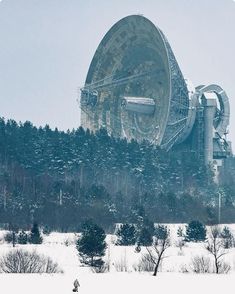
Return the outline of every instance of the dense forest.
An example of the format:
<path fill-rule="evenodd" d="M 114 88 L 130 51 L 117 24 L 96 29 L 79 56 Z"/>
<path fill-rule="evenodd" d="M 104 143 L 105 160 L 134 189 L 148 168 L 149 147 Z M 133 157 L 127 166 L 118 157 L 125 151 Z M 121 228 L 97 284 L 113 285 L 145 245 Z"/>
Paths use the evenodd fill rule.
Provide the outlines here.
<path fill-rule="evenodd" d="M 199 161 L 194 152 L 166 152 L 147 142 L 138 143 L 134 141 L 128 142 L 124 139 L 115 138 L 107 134 L 106 130 L 102 129 L 94 134 L 82 128 L 65 132 L 51 129 L 47 126 L 37 128 L 28 122 L 18 124 L 13 120 L 4 121 L 3 117 L 0 121 L 0 223 L 28 228 L 35 221 L 50 228 L 64 231 L 71 230 L 77 230 L 85 220 L 92 219 L 107 229 L 117 222 L 134 222 L 146 216 L 154 222 L 187 222 L 193 219 L 198 219 L 206 223 L 218 222 L 218 194 L 222 195 L 221 222 L 235 222 L 235 178 L 234 173 L 235 161 L 232 157 L 226 165 L 226 171 L 223 176 L 224 180 L 220 186 L 214 184 L 212 171 Z"/>

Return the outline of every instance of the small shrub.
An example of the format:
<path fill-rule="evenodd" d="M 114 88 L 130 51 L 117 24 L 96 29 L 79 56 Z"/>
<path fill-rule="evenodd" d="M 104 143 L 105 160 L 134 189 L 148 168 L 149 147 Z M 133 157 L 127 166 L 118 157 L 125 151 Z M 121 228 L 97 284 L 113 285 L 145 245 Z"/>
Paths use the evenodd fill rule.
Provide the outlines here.
<path fill-rule="evenodd" d="M 185 272 L 190 272 L 190 271 L 194 273 L 201 274 L 213 273 L 222 274 L 226 274 L 231 270 L 231 266 L 227 263 L 223 261 L 220 261 L 219 264 L 219 268 L 217 273 L 215 266 L 209 257 L 201 256 L 196 256 L 192 258 L 190 265 L 188 269 L 185 265 Z"/>
<path fill-rule="evenodd" d="M 17 236 L 15 231 L 11 231 L 7 232 L 4 236 L 4 241 L 10 244 L 11 242 L 14 248 L 15 246 L 15 245 L 17 242 Z"/>
<path fill-rule="evenodd" d="M 104 262 L 103 263 L 103 264 L 99 266 L 94 266 L 90 269 L 92 269 L 92 272 L 97 273 L 105 273 L 109 271 L 109 264 Z"/>
<path fill-rule="evenodd" d="M 231 269 L 231 267 L 228 263 L 224 262 L 221 262 L 219 269 L 219 272 L 217 273 L 222 274 L 228 274 Z"/>
<path fill-rule="evenodd" d="M 175 242 L 175 246 L 179 248 L 180 250 L 181 252 L 182 250 L 185 245 L 185 240 L 181 238 L 180 238 Z"/>
<path fill-rule="evenodd" d="M 101 259 L 103 258 L 97 258 L 93 260 L 93 265 L 91 266 L 99 270 L 100 269 L 105 265 L 105 262 Z"/>
<path fill-rule="evenodd" d="M 180 267 L 179 272 L 182 273 L 189 273 L 189 270 L 186 264 L 182 264 Z"/>
<path fill-rule="evenodd" d="M 64 241 L 64 245 L 67 247 L 72 244 L 70 243 L 69 239 L 67 239 Z"/>
<path fill-rule="evenodd" d="M 127 270 L 127 263 L 125 258 L 121 258 L 120 260 L 115 262 L 114 265 L 115 268 L 117 272 L 127 272 L 128 268 Z"/>
<path fill-rule="evenodd" d="M 193 256 L 190 267 L 193 272 L 196 273 L 210 273 L 212 272 L 211 267 L 211 262 L 209 257 L 201 256 L 195 256 L 194 258 Z"/>
<path fill-rule="evenodd" d="M 5 233 L 4 237 L 4 241 L 8 243 L 12 243 L 13 241 L 13 232 L 8 231 L 10 232 Z"/>
<path fill-rule="evenodd" d="M 133 268 L 135 271 L 142 272 L 152 272 L 154 271 L 154 267 L 155 267 L 153 263 L 149 258 L 149 255 L 148 254 L 144 254 L 136 265 L 133 266 Z"/>
<path fill-rule="evenodd" d="M 35 251 L 31 252 L 20 249 L 18 251 L 18 249 L 9 252 L 3 256 L 0 260 L 0 272 L 7 273 L 62 273 L 62 271 L 59 267 L 57 263 L 53 262 L 49 257 L 46 257 L 35 252 Z"/>
<path fill-rule="evenodd" d="M 67 247 L 75 244 L 76 242 L 75 237 L 73 238 L 69 237 L 64 240 L 64 245 Z"/>

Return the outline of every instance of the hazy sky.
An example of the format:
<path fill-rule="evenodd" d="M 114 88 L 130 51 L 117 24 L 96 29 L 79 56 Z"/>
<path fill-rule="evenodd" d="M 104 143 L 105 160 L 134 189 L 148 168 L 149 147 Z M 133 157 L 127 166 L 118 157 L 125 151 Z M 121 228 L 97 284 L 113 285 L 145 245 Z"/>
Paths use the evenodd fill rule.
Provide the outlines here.
<path fill-rule="evenodd" d="M 230 137 L 235 145 L 235 90 L 235 2 L 231 0 L 4 0 L 0 1 L 0 116 L 22 121 L 29 120 L 38 126 L 48 124 L 52 127 L 58 126 L 60 130 L 79 126 L 80 120 L 79 108 L 76 101 L 78 87 L 83 85 L 90 62 L 97 47 L 103 36 L 113 24 L 121 18 L 131 14 L 142 14 L 162 29 L 169 41 L 177 59 L 184 76 L 192 81 L 195 86 L 202 84 L 217 83 L 225 89 L 230 98 L 231 112 Z"/>

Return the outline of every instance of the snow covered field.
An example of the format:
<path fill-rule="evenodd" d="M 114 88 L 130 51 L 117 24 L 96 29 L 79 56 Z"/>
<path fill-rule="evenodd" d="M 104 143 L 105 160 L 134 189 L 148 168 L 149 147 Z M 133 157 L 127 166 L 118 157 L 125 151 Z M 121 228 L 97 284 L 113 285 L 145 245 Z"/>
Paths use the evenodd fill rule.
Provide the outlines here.
<path fill-rule="evenodd" d="M 166 254 L 168 256 L 164 261 L 161 271 L 157 277 L 153 277 L 151 273 L 141 273 L 135 272 L 133 266 L 138 263 L 138 260 L 143 252 L 135 254 L 134 247 L 114 246 L 115 237 L 110 235 L 107 237 L 108 245 L 106 257 L 110 265 L 110 272 L 101 274 L 92 273 L 89 268 L 80 266 L 79 261 L 74 243 L 76 239 L 74 234 L 51 233 L 49 236 L 45 237 L 42 245 L 17 245 L 16 248 L 24 248 L 30 250 L 36 249 L 38 253 L 42 253 L 57 261 L 60 267 L 64 270 L 64 274 L 0 274 L 0 294 L 7 294 L 17 293 L 28 294 L 38 294 L 47 293 L 64 294 L 72 292 L 73 282 L 77 277 L 81 285 L 78 292 L 86 294 L 95 293 L 100 293 L 104 294 L 109 293 L 132 293 L 136 294 L 143 293 L 157 293 L 160 291 L 164 293 L 220 293 L 225 292 L 230 293 L 234 293 L 235 268 L 235 249 L 230 249 L 228 254 L 225 257 L 226 261 L 230 263 L 232 269 L 230 273 L 226 275 L 180 273 L 185 264 L 187 266 L 193 256 L 202 254 L 207 255 L 204 245 L 200 243 L 189 243 L 181 250 L 175 245 L 176 237 L 176 233 L 178 225 L 170 225 L 172 244 Z M 12 246 L 1 241 L 0 244 L 0 256 L 12 249 Z M 125 264 L 128 272 L 116 272 L 117 264 Z M 235 225 L 231 225 L 230 228 L 235 234 Z M 2 230 L 0 233 L 0 241 L 4 233 Z"/>
<path fill-rule="evenodd" d="M 224 275 L 196 275 L 186 274 L 160 273 L 158 277 L 154 277 L 150 275 L 133 273 L 133 274 L 124 273 L 92 274 L 83 274 L 79 273 L 79 278 L 81 286 L 78 293 L 91 294 L 95 293 L 100 294 L 146 294 L 150 293 L 181 294 L 192 294 L 200 293 L 204 294 L 209 293 L 219 294 L 224 293 L 234 293 L 234 282 L 235 276 L 234 274 Z M 1 294 L 8 294 L 18 293 L 23 294 L 45 294 L 49 293 L 62 294 L 72 293 L 72 285 L 73 279 L 69 274 L 51 276 L 30 274 L 24 275 L 1 274 L 0 276 Z"/>

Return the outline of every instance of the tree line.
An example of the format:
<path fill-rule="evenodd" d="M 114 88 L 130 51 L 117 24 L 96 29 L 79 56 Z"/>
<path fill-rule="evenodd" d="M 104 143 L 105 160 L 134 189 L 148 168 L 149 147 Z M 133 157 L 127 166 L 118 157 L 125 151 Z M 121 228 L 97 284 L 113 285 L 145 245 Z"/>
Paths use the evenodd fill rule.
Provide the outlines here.
<path fill-rule="evenodd" d="M 139 143 L 133 140 L 129 142 L 125 139 L 116 138 L 108 135 L 106 130 L 102 129 L 95 133 L 80 128 L 65 132 L 57 129 L 53 130 L 48 126 L 36 128 L 31 122 L 19 123 L 1 118 L 0 123 L 0 223 L 29 228 L 35 221 L 45 226 L 63 231 L 72 230 L 78 230 L 83 222 L 91 218 L 106 229 L 110 228 L 114 223 L 137 222 L 139 218 L 147 216 L 154 222 L 187 222 L 192 219 L 198 219 L 206 223 L 213 223 L 217 221 L 218 201 L 219 188 L 223 190 L 221 221 L 234 221 L 235 212 L 234 201 L 235 182 L 234 178 L 225 176 L 225 186 L 218 186 L 214 184 L 212 170 L 199 160 L 194 152 L 176 151 L 166 152 L 146 141 Z M 235 164 L 230 163 L 233 169 Z"/>
<path fill-rule="evenodd" d="M 235 244 L 233 235 L 229 228 L 225 226 L 222 230 L 219 226 L 211 226 L 207 229 L 205 225 L 198 221 L 191 221 L 184 229 L 178 226 L 177 236 L 178 242 L 174 245 L 180 248 L 180 254 L 183 254 L 183 248 L 186 242 L 199 242 L 203 244 L 207 255 L 194 256 L 189 267 L 184 269 L 188 272 L 201 273 L 228 273 L 231 268 L 230 264 L 225 262 L 223 258 L 228 253 L 228 249 L 232 248 Z M 115 245 L 122 246 L 136 246 L 135 253 L 146 252 L 141 254 L 141 258 L 134 269 L 138 271 L 152 271 L 155 277 L 158 273 L 160 265 L 166 257 L 166 253 L 172 245 L 172 237 L 167 226 L 161 224 L 155 225 L 150 221 L 145 220 L 138 224 L 124 224 L 120 225 L 116 232 L 116 241 Z M 102 272 L 109 271 L 110 260 L 103 261 L 107 247 L 105 231 L 96 224 L 89 221 L 83 224 L 81 235 L 78 239 L 76 245 L 79 255 L 81 263 L 91 267 L 97 272 Z M 126 271 L 126 266 L 124 263 L 121 271 Z"/>

